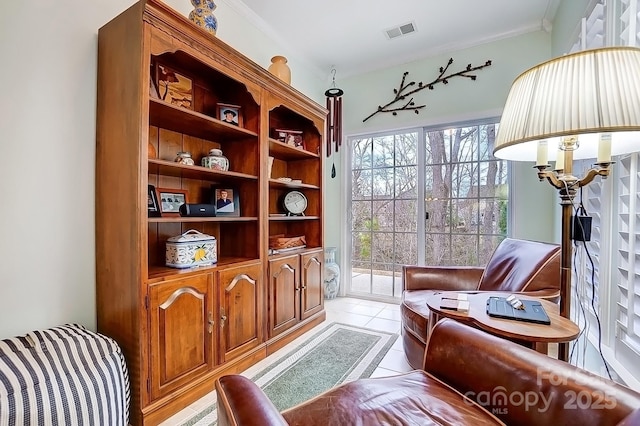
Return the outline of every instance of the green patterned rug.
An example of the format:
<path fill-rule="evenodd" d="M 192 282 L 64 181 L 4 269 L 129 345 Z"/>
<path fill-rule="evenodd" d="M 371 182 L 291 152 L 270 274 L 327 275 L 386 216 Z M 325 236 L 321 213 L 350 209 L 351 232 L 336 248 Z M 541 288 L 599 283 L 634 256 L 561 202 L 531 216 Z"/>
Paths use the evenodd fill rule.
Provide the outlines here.
<path fill-rule="evenodd" d="M 399 335 L 338 323 L 330 323 L 295 349 L 276 357 L 269 366 L 259 371 L 255 371 L 251 368 L 242 373 L 258 384 L 280 411 L 302 402 L 342 383 L 360 378 L 370 377 Z M 181 425 L 184 426 L 204 426 L 215 425 L 217 417 L 216 406 L 214 403 Z"/>

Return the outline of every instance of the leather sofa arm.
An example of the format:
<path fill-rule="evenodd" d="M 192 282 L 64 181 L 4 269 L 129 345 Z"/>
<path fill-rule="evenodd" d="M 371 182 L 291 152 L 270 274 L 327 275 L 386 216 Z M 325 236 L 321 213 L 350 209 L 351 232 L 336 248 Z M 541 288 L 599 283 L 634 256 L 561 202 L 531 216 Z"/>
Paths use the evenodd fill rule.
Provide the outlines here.
<path fill-rule="evenodd" d="M 428 290 L 451 291 L 471 291 L 476 290 L 484 269 L 480 267 L 466 266 L 454 266 L 450 267 L 444 266 L 439 267 L 429 266 L 423 266 L 405 265 L 403 268 L 403 276 L 404 290 Z"/>
<path fill-rule="evenodd" d="M 424 362 L 424 369 L 431 374 L 487 409 L 507 424 L 528 425 L 557 425 L 572 424 L 584 426 L 595 425 L 616 425 L 632 414 L 633 410 L 640 407 L 640 394 L 621 385 L 519 345 L 449 319 L 445 319 L 436 324 L 431 333 Z"/>
<path fill-rule="evenodd" d="M 287 423 L 273 404 L 258 386 L 246 377 L 238 375 L 230 375 L 219 378 L 215 383 L 218 407 L 218 425 L 223 426 L 261 426 L 265 425 L 276 426 L 286 426 Z"/>

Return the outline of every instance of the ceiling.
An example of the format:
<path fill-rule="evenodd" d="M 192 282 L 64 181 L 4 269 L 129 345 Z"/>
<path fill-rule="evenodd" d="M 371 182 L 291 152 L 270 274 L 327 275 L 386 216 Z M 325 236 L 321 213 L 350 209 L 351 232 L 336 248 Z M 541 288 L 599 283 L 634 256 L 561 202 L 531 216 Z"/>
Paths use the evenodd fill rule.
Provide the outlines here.
<path fill-rule="evenodd" d="M 465 48 L 495 40 L 541 29 L 550 30 L 560 0 L 398 0 L 392 1 L 370 0 L 332 0 L 314 1 L 292 0 L 236 0 L 244 4 L 254 23 L 282 43 L 320 75 L 329 75 L 332 68 L 336 69 L 338 77 L 344 77 L 401 64 L 437 54 Z M 386 30 L 403 25 L 412 22 L 417 31 L 392 39 L 387 38 Z"/>

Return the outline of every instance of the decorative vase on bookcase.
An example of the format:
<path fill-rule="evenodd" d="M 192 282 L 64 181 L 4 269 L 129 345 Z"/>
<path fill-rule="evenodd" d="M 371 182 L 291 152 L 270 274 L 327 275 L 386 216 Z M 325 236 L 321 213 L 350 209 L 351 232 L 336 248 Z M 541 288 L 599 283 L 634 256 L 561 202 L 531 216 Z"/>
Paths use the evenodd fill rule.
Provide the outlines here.
<path fill-rule="evenodd" d="M 287 63 L 287 58 L 283 56 L 275 56 L 271 58 L 271 64 L 268 68 L 269 72 L 283 81 L 289 85 L 291 81 L 291 71 Z"/>
<path fill-rule="evenodd" d="M 217 20 L 213 14 L 213 10 L 217 7 L 213 0 L 191 0 L 192 5 L 194 6 L 194 10 L 191 11 L 188 18 L 197 25 L 201 27 L 214 36 L 216 33 L 218 24 Z"/>
<path fill-rule="evenodd" d="M 332 299 L 336 297 L 339 291 L 340 271 L 339 265 L 335 262 L 336 247 L 327 247 L 325 250 L 324 281 L 324 295 L 326 299 Z"/>

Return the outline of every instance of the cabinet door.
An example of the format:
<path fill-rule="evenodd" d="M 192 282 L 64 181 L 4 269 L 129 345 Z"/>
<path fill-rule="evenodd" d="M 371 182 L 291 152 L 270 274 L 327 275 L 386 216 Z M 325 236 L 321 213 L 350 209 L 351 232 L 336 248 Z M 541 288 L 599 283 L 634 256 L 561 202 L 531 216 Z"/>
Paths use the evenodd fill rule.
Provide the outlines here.
<path fill-rule="evenodd" d="M 258 263 L 254 265 L 230 268 L 220 271 L 218 277 L 220 314 L 219 320 L 220 330 L 220 362 L 226 362 L 261 343 L 263 334 L 259 319 L 263 315 L 260 307 L 262 303 L 262 264 Z"/>
<path fill-rule="evenodd" d="M 213 343 L 214 338 L 212 292 L 212 274 L 204 274 L 169 281 L 150 287 L 150 297 L 151 381 L 151 399 L 155 399 L 189 382 L 213 368 Z"/>
<path fill-rule="evenodd" d="M 269 307 L 269 337 L 273 337 L 292 327 L 299 322 L 300 290 L 298 273 L 299 263 L 298 255 L 293 255 L 285 257 L 269 260 L 269 283 L 268 287 Z"/>
<path fill-rule="evenodd" d="M 323 252 L 320 250 L 301 255 L 301 319 L 303 320 L 322 310 L 324 298 L 323 293 L 324 288 L 323 283 Z"/>

